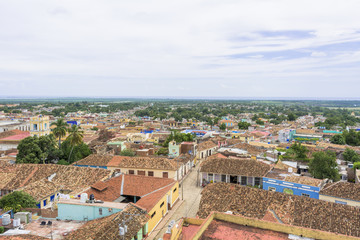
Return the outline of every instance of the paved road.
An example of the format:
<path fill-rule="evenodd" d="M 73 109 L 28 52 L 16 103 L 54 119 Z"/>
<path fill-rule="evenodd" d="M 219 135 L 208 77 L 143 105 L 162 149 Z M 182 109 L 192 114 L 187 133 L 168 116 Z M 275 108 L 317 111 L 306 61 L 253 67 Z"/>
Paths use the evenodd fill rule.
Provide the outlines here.
<path fill-rule="evenodd" d="M 183 182 L 183 191 L 184 201 L 180 207 L 176 209 L 173 215 L 167 222 L 164 226 L 166 226 L 160 231 L 159 231 L 155 238 L 156 239 L 162 238 L 163 235 L 166 231 L 169 224 L 171 220 L 175 220 L 176 222 L 183 217 L 195 217 L 198 210 L 201 196 L 200 194 L 202 189 L 201 187 L 197 187 L 197 174 L 200 164 L 196 164 L 198 165 L 194 168 L 192 170 Z M 182 195 L 182 188 L 180 188 L 180 200 Z"/>

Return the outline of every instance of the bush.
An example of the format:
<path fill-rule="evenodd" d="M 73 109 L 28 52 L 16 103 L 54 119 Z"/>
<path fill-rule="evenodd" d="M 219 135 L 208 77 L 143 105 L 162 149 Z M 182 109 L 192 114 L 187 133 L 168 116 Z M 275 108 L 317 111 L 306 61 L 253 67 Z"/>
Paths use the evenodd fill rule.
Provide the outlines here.
<path fill-rule="evenodd" d="M 37 203 L 33 197 L 27 193 L 26 193 L 22 191 L 16 191 L 2 197 L 0 200 L 0 208 L 5 209 L 12 209 L 16 212 L 21 210 L 23 208 L 32 208 L 36 207 L 36 203 Z"/>
<path fill-rule="evenodd" d="M 121 151 L 119 155 L 124 156 L 135 156 L 135 153 L 130 149 L 126 149 L 122 151 Z"/>
<path fill-rule="evenodd" d="M 0 226 L 0 234 L 4 233 L 5 229 L 3 226 Z"/>
<path fill-rule="evenodd" d="M 62 165 L 69 165 L 70 163 L 63 159 L 62 159 L 60 160 L 59 160 L 57 164 Z"/>
<path fill-rule="evenodd" d="M 360 169 L 360 162 L 356 162 L 353 164 L 353 168 L 356 169 Z"/>

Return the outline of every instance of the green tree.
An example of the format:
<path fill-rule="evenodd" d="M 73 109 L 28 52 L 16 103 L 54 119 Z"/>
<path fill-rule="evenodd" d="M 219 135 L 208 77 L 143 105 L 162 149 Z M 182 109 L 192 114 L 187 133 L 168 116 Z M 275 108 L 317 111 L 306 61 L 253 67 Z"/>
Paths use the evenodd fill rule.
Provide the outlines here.
<path fill-rule="evenodd" d="M 211 130 L 214 125 L 214 122 L 210 117 L 207 121 L 207 124 L 211 126 Z"/>
<path fill-rule="evenodd" d="M 317 152 L 313 153 L 313 157 L 310 162 L 309 165 L 309 171 L 315 178 L 322 179 L 328 178 L 333 180 L 334 181 L 338 181 L 340 178 L 337 166 L 336 159 L 336 155 L 335 153 L 330 151 L 325 151 L 327 152 L 321 151 L 323 152 Z"/>
<path fill-rule="evenodd" d="M 334 144 L 345 145 L 345 139 L 343 135 L 341 134 L 337 134 L 333 136 L 332 136 L 330 140 L 330 142 Z"/>
<path fill-rule="evenodd" d="M 62 165 L 67 165 L 71 164 L 67 161 L 63 159 L 59 160 L 57 164 Z"/>
<path fill-rule="evenodd" d="M 356 169 L 360 169 L 360 162 L 354 162 L 353 168 Z"/>
<path fill-rule="evenodd" d="M 223 123 L 219 126 L 220 130 L 225 131 L 226 129 L 226 125 L 227 124 Z"/>
<path fill-rule="evenodd" d="M 0 199 L 0 208 L 3 209 L 12 209 L 16 212 L 19 211 L 24 208 L 35 208 L 37 203 L 33 197 L 27 193 L 23 191 L 15 191 L 13 192 L 8 194 L 4 196 Z"/>
<path fill-rule="evenodd" d="M 68 124 L 63 120 L 65 119 L 59 119 L 55 122 L 51 123 L 51 126 L 55 126 L 56 127 L 52 129 L 52 132 L 57 139 L 58 137 L 58 144 L 59 150 L 61 147 L 61 138 L 65 137 L 68 128 Z"/>
<path fill-rule="evenodd" d="M 72 125 L 72 127 L 68 130 L 69 132 L 69 137 L 68 135 L 67 139 L 72 147 L 72 148 L 69 155 L 68 161 L 70 161 L 70 158 L 74 147 L 83 143 L 83 131 L 82 131 L 79 129 L 81 128 L 76 125 Z"/>
<path fill-rule="evenodd" d="M 160 148 L 156 153 L 156 155 L 166 155 L 167 157 L 168 153 L 169 155 L 168 148 Z"/>
<path fill-rule="evenodd" d="M 86 157 L 92 153 L 88 145 L 83 142 L 78 145 L 74 146 L 71 145 L 69 140 L 65 140 L 62 144 L 62 154 L 60 158 L 65 160 L 70 164 L 77 161 L 82 159 Z M 71 151 L 73 153 L 70 155 Z"/>
<path fill-rule="evenodd" d="M 296 119 L 296 117 L 294 113 L 289 113 L 287 118 L 288 118 L 289 121 L 295 121 Z"/>
<path fill-rule="evenodd" d="M 346 144 L 353 146 L 359 146 L 360 144 L 360 132 L 357 132 L 353 129 L 352 129 L 349 131 L 344 130 L 343 134 Z"/>
<path fill-rule="evenodd" d="M 344 160 L 350 162 L 354 163 L 355 162 L 359 162 L 360 160 L 360 155 L 358 154 L 353 150 L 349 148 L 346 148 L 346 149 L 343 153 Z"/>
<path fill-rule="evenodd" d="M 35 136 L 25 138 L 25 139 L 21 140 L 17 148 L 18 152 L 16 159 L 16 163 L 35 163 L 33 164 L 45 163 L 45 159 L 46 160 L 58 159 L 60 153 L 58 149 L 56 149 L 56 141 L 52 135 L 41 136 L 39 137 Z"/>
<path fill-rule="evenodd" d="M 250 125 L 251 127 L 251 124 L 246 122 L 239 122 L 238 125 L 239 129 L 242 129 L 247 130 Z"/>
<path fill-rule="evenodd" d="M 135 153 L 130 149 L 125 149 L 121 151 L 119 155 L 124 156 L 135 156 Z"/>
<path fill-rule="evenodd" d="M 177 131 L 173 131 L 167 138 L 163 144 L 163 147 L 167 148 L 170 141 L 176 141 L 177 143 L 186 142 L 190 142 L 194 141 L 194 135 L 190 133 L 180 133 Z"/>
<path fill-rule="evenodd" d="M 295 142 L 290 148 L 293 152 L 294 154 L 295 152 L 295 158 L 299 160 L 304 159 L 306 159 L 307 155 L 306 155 L 308 152 L 309 150 L 304 146 L 300 144 L 302 143 L 297 143 Z"/>
<path fill-rule="evenodd" d="M 257 121 L 256 119 L 256 124 L 260 125 L 264 125 L 264 121 L 262 121 L 258 119 Z"/>

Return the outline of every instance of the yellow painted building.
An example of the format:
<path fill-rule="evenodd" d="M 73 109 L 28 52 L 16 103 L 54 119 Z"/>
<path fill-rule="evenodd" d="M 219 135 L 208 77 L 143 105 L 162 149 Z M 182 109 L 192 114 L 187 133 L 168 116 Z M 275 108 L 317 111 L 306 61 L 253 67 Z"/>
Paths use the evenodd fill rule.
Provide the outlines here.
<path fill-rule="evenodd" d="M 50 127 L 49 116 L 45 116 L 39 115 L 40 116 L 32 117 L 30 119 L 30 132 L 31 136 L 33 136 L 37 135 L 38 137 L 43 136 L 50 134 Z"/>
<path fill-rule="evenodd" d="M 147 224 L 147 231 L 150 235 L 163 218 L 173 207 L 179 197 L 179 183 L 171 179 L 166 179 L 153 177 L 129 175 L 127 174 L 121 174 L 120 176 L 114 177 L 109 180 L 100 182 L 93 185 L 86 192 L 89 196 L 93 193 L 95 199 L 112 202 L 117 201 L 122 198 L 127 199 L 124 203 L 134 204 L 144 210 L 148 214 L 149 218 Z"/>
<path fill-rule="evenodd" d="M 156 204 L 149 212 L 150 220 L 149 218 L 148 225 L 148 231 L 150 234 L 172 207 L 179 197 L 179 185 L 177 181 L 170 189 Z M 140 201 L 138 205 L 141 205 Z"/>

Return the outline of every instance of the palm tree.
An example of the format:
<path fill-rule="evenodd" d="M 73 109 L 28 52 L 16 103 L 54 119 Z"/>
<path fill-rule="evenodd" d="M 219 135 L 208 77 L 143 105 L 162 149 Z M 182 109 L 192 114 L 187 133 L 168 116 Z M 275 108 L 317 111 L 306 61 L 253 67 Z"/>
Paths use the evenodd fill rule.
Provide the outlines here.
<path fill-rule="evenodd" d="M 55 122 L 51 123 L 51 126 L 55 126 L 56 127 L 52 129 L 52 133 L 53 133 L 55 137 L 59 139 L 59 150 L 61 147 L 61 138 L 65 136 L 68 128 L 68 124 L 63 120 L 65 119 L 59 119 Z"/>
<path fill-rule="evenodd" d="M 81 144 L 83 141 L 83 131 L 76 125 L 72 125 L 72 127 L 68 130 L 69 134 L 69 137 L 68 135 L 67 139 L 72 147 L 71 151 L 69 155 L 68 160 L 70 163 L 70 158 L 74 147 L 77 145 Z"/>

